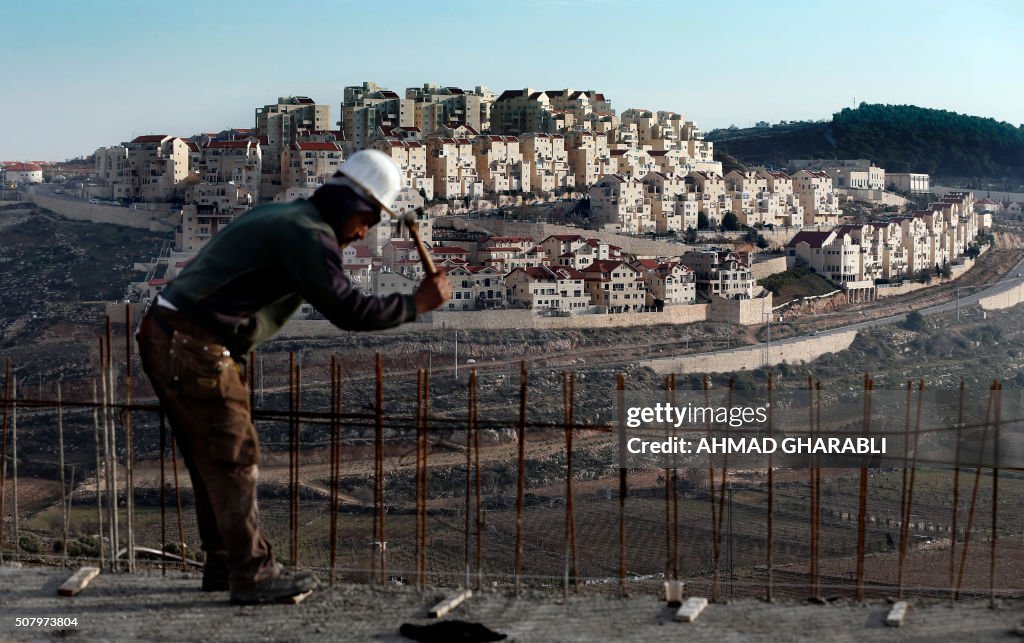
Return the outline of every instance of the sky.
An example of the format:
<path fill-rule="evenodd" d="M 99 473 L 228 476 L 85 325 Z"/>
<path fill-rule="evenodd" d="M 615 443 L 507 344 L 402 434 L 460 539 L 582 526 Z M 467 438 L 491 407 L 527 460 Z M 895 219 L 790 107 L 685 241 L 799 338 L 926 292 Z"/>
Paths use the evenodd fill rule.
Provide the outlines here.
<path fill-rule="evenodd" d="M 617 113 L 632 107 L 680 112 L 706 131 L 719 127 L 749 126 L 758 121 L 829 119 L 834 112 L 861 102 L 918 105 L 1024 124 L 1024 5 L 1017 0 L 975 0 L 971 3 L 900 0 L 847 2 L 812 0 L 706 2 L 646 0 L 393 0 L 387 3 L 343 0 L 266 1 L 260 0 L 0 0 L 0 51 L 4 78 L 0 88 L 0 160 L 65 160 L 151 132 L 183 136 L 235 127 L 254 127 L 254 110 L 283 96 L 304 95 L 331 106 L 332 121 L 338 120 L 344 87 L 371 81 L 398 92 L 427 82 L 469 88 L 484 84 L 497 94 L 506 89 L 594 89 L 607 95 Z"/>

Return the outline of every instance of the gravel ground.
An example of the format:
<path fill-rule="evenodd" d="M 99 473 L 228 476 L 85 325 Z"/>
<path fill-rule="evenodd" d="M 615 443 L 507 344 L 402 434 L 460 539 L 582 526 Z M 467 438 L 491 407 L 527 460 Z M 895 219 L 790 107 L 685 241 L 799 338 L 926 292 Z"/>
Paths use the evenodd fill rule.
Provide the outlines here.
<path fill-rule="evenodd" d="M 31 640 L 65 638 L 88 640 L 299 640 L 406 641 L 397 633 L 400 623 L 429 624 L 425 611 L 446 593 L 436 588 L 421 594 L 409 587 L 393 586 L 377 589 L 364 585 L 342 585 L 316 592 L 301 604 L 242 607 L 227 604 L 227 594 L 203 594 L 198 591 L 198 579 L 175 571 L 167 576 L 101 574 L 79 597 L 59 598 L 55 590 L 70 573 L 50 568 L 4 568 L 0 568 L 0 640 Z M 528 592 L 518 599 L 502 592 L 481 592 L 448 617 L 483 623 L 514 641 L 648 641 L 681 638 L 692 641 L 857 641 L 1018 640 L 1013 631 L 1024 617 L 1024 601 L 1004 601 L 993 611 L 983 602 L 959 603 L 955 608 L 944 602 L 914 603 L 903 628 L 888 628 L 882 623 L 890 605 L 881 602 L 863 605 L 852 602 L 812 605 L 800 602 L 767 603 L 750 600 L 709 606 L 695 624 L 674 623 L 671 610 L 652 596 L 623 599 L 599 595 L 571 595 L 566 603 L 559 594 Z M 70 629 L 16 627 L 17 617 L 76 617 L 79 625 Z"/>

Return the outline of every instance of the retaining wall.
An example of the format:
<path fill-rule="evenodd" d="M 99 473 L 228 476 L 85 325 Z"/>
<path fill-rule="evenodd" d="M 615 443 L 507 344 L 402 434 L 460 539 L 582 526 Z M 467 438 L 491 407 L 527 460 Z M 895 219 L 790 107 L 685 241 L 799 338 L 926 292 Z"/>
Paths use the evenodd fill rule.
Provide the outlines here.
<path fill-rule="evenodd" d="M 719 353 L 697 355 L 649 360 L 642 363 L 659 373 L 712 373 L 754 369 L 768 365 L 776 365 L 784 362 L 792 364 L 802 361 L 811 361 L 825 354 L 837 352 L 848 349 L 856 337 L 856 330 L 810 337 L 793 342 L 762 345 Z"/>
<path fill-rule="evenodd" d="M 28 198 L 37 206 L 51 211 L 71 220 L 113 224 L 159 232 L 172 231 L 177 223 L 177 215 L 139 210 L 114 206 L 92 204 L 87 202 L 53 197 L 32 193 Z"/>
<path fill-rule="evenodd" d="M 1001 293 L 981 298 L 979 301 L 980 306 L 985 310 L 995 310 L 1009 308 L 1024 302 L 1024 283 Z"/>

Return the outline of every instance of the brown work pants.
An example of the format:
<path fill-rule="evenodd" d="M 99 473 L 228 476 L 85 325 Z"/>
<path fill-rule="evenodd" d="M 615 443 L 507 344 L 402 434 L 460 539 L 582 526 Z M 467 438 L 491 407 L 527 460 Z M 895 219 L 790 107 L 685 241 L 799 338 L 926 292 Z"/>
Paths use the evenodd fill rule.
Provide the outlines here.
<path fill-rule="evenodd" d="M 167 416 L 191 477 L 200 537 L 208 556 L 222 557 L 226 560 L 231 588 L 244 588 L 273 575 L 275 565 L 270 546 L 259 532 L 256 493 L 259 452 L 258 438 L 252 420 L 247 388 L 238 367 L 215 335 L 203 329 L 178 312 L 153 305 L 143 320 L 137 337 L 143 366 Z"/>

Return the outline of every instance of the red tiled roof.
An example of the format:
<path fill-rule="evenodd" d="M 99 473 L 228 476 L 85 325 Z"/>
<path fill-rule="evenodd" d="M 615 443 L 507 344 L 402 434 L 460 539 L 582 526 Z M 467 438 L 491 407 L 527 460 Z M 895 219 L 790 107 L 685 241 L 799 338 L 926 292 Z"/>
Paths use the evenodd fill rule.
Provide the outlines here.
<path fill-rule="evenodd" d="M 42 171 L 42 167 L 38 164 L 34 163 L 14 163 L 9 165 L 5 166 L 5 170 L 15 172 L 31 172 Z"/>
<path fill-rule="evenodd" d="M 794 236 L 787 245 L 786 248 L 794 247 L 801 242 L 807 242 L 811 247 L 820 248 L 825 240 L 832 232 L 810 231 L 801 231 Z"/>
<path fill-rule="evenodd" d="M 131 143 L 144 143 L 161 142 L 169 136 L 165 134 L 159 135 L 145 135 L 139 136 L 132 140 Z"/>
<path fill-rule="evenodd" d="M 300 142 L 295 144 L 297 149 L 305 151 L 340 151 L 341 147 L 338 143 L 330 142 Z"/>

